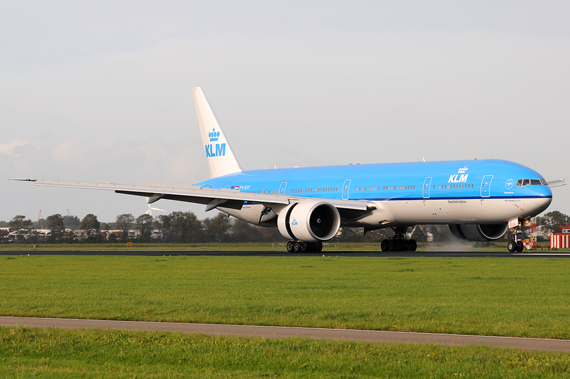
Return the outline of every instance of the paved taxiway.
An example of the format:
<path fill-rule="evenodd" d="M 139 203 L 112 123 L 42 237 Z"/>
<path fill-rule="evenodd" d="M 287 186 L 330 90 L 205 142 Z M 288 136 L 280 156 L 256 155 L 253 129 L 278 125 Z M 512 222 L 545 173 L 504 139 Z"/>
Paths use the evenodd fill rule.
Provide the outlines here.
<path fill-rule="evenodd" d="M 471 257 L 492 257 L 515 258 L 570 258 L 570 252 L 559 252 L 553 251 L 531 252 L 511 253 L 503 251 L 491 252 L 449 251 L 393 252 L 381 252 L 375 251 L 371 252 L 361 251 L 343 252 L 326 250 L 320 253 L 306 253 L 296 254 L 283 251 L 186 251 L 182 250 L 176 251 L 162 251 L 158 250 L 148 251 L 128 250 L 106 251 L 45 251 L 37 249 L 28 251 L 0 251 L 0 255 L 67 255 L 71 256 L 104 255 L 109 256 L 113 255 L 124 256 L 254 256 L 277 257 L 305 256 L 356 257 Z"/>
<path fill-rule="evenodd" d="M 162 331 L 170 332 L 197 333 L 212 335 L 272 338 L 288 338 L 293 337 L 353 341 L 360 341 L 376 343 L 384 342 L 434 344 L 455 346 L 484 345 L 497 347 L 544 351 L 570 352 L 570 340 L 486 336 L 403 332 L 339 329 L 262 326 L 211 324 L 181 323 L 125 321 L 69 319 L 18 317 L 0 317 L 0 326 L 75 329 L 93 328 L 123 330 Z"/>

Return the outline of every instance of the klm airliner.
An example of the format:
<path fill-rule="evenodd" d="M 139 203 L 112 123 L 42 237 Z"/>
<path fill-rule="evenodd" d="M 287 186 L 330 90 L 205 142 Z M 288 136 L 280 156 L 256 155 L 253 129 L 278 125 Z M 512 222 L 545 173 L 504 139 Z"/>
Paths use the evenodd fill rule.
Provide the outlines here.
<path fill-rule="evenodd" d="M 470 241 L 491 241 L 501 239 L 509 228 L 518 228 L 534 216 L 547 209 L 552 200 L 551 187 L 565 184 L 562 179 L 548 182 L 537 172 L 520 164 L 502 160 L 475 160 L 335 166 L 255 170 L 242 170 L 201 88 L 194 88 L 193 92 L 202 139 L 211 179 L 190 186 L 167 184 L 154 184 L 130 185 L 110 183 L 91 183 L 22 179 L 43 186 L 109 190 L 124 194 L 147 197 L 148 204 L 164 199 L 204 204 L 207 211 L 215 209 L 255 225 L 277 228 L 286 239 L 288 252 L 321 251 L 324 242 L 331 240 L 342 227 L 360 227 L 367 231 L 391 227 L 395 236 L 380 243 L 382 251 L 416 251 L 417 241 L 405 238 L 408 228 L 421 224 L 446 224 L 457 238 Z M 522 251 L 523 243 L 516 238 L 507 244 L 508 251 Z"/>

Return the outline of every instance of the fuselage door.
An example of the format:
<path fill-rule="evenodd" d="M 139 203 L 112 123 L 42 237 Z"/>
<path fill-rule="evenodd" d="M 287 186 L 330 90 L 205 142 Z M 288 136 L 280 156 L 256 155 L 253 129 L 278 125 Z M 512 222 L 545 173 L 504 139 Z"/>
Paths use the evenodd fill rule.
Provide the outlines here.
<path fill-rule="evenodd" d="M 349 190 L 351 182 L 351 179 L 346 179 L 344 182 L 342 190 L 342 199 L 345 200 L 349 199 Z"/>
<path fill-rule="evenodd" d="M 285 194 L 286 189 L 287 185 L 287 182 L 282 182 L 279 189 L 279 193 L 284 194 Z"/>
<path fill-rule="evenodd" d="M 490 197 L 490 190 L 492 181 L 494 176 L 492 175 L 485 175 L 481 183 L 481 197 Z"/>
<path fill-rule="evenodd" d="M 424 180 L 424 181 L 422 189 L 422 195 L 424 199 L 426 199 L 430 198 L 430 190 L 432 179 L 432 177 L 426 177 Z"/>

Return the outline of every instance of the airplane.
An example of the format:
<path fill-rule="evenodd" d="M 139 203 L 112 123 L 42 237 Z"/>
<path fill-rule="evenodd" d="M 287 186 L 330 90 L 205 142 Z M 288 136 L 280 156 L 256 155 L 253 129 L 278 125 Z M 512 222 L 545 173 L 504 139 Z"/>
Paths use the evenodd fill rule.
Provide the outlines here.
<path fill-rule="evenodd" d="M 210 175 L 210 179 L 191 185 L 143 183 L 139 185 L 108 183 L 92 183 L 27 179 L 10 179 L 33 182 L 39 186 L 108 190 L 118 193 L 146 197 L 149 205 L 162 199 L 204 204 L 207 211 L 216 209 L 226 214 L 259 226 L 278 228 L 281 235 L 289 240 L 286 245 L 288 252 L 321 252 L 324 243 L 336 236 L 341 227 L 364 228 L 364 232 L 391 227 L 394 236 L 381 242 L 381 251 L 416 251 L 418 242 L 405 236 L 408 228 L 421 224 L 447 224 L 453 236 L 466 241 L 495 241 L 501 239 L 509 229 L 515 230 L 514 239 L 508 242 L 507 247 L 510 252 L 523 251 L 523 242 L 517 239 L 517 230 L 527 224 L 530 218 L 546 210 L 552 200 L 551 188 L 565 184 L 563 179 L 547 181 L 537 172 L 520 164 L 504 160 L 467 160 L 401 163 L 368 164 L 252 170 L 242 170 L 222 129 L 202 89 L 198 86 L 193 91 L 201 135 Z"/>

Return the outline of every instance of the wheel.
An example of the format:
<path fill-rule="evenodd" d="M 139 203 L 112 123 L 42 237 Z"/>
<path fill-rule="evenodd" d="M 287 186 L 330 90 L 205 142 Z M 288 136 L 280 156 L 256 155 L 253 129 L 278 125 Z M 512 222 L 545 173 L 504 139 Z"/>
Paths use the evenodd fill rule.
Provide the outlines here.
<path fill-rule="evenodd" d="M 397 245 L 396 243 L 397 249 L 397 251 L 406 251 L 407 249 L 407 241 L 405 240 L 397 240 Z"/>
<path fill-rule="evenodd" d="M 318 252 L 321 252 L 323 248 L 323 243 L 321 242 L 316 243 L 317 247 L 316 245 L 316 250 L 314 251 Z"/>
<path fill-rule="evenodd" d="M 297 241 L 295 241 L 293 245 L 294 246 L 293 249 L 294 252 L 297 253 L 300 251 L 301 246 L 301 242 Z"/>
<path fill-rule="evenodd" d="M 515 241 L 509 241 L 507 245 L 507 248 L 510 253 L 515 252 L 517 248 L 516 243 Z"/>
<path fill-rule="evenodd" d="M 398 244 L 396 240 L 390 239 L 388 242 L 389 251 L 398 251 Z"/>
<path fill-rule="evenodd" d="M 516 251 L 518 252 L 522 252 L 524 248 L 524 245 L 522 241 L 517 241 L 516 244 Z"/>
<path fill-rule="evenodd" d="M 286 249 L 287 247 L 287 252 L 290 253 L 294 252 L 294 241 L 290 240 L 287 242 Z"/>
<path fill-rule="evenodd" d="M 407 251 L 414 252 L 417 250 L 417 244 L 416 240 L 411 239 L 413 240 L 407 240 Z"/>
<path fill-rule="evenodd" d="M 383 252 L 387 252 L 390 251 L 389 245 L 389 241 L 385 239 L 381 241 L 381 249 Z"/>
<path fill-rule="evenodd" d="M 303 242 L 299 242 L 299 252 L 303 253 L 311 250 L 308 249 L 308 248 L 307 244 Z"/>

